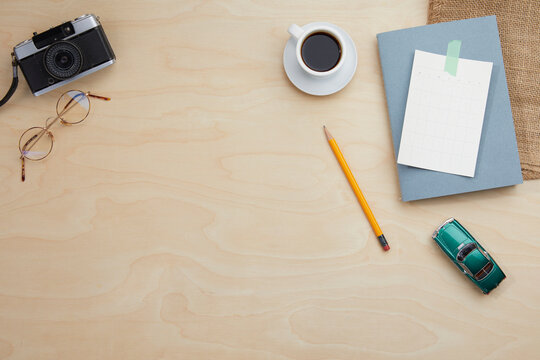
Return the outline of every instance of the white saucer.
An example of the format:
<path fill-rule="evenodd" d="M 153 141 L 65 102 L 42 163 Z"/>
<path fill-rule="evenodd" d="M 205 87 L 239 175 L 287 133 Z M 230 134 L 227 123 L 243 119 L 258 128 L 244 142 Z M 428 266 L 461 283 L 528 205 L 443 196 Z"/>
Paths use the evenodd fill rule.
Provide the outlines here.
<path fill-rule="evenodd" d="M 297 88 L 306 93 L 319 96 L 330 95 L 344 88 L 351 80 L 355 72 L 357 65 L 357 55 L 355 46 L 353 41 L 350 37 L 344 30 L 333 24 L 324 22 L 316 22 L 305 25 L 301 28 L 308 32 L 312 28 L 324 25 L 332 28 L 339 32 L 347 44 L 346 45 L 350 50 L 344 61 L 343 65 L 336 73 L 325 78 L 317 78 L 306 73 L 300 66 L 296 57 L 296 40 L 292 37 L 287 41 L 283 56 L 283 62 L 286 73 L 289 79 Z"/>

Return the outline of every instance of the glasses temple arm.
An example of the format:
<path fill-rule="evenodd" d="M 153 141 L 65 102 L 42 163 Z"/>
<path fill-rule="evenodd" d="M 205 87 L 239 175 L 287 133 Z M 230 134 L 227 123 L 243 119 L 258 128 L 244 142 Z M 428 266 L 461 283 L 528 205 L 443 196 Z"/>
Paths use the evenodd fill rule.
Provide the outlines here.
<path fill-rule="evenodd" d="M 74 98 L 71 98 L 69 101 L 64 107 L 61 112 L 62 115 L 65 111 L 67 111 L 68 106 L 74 101 Z"/>
<path fill-rule="evenodd" d="M 21 156 L 21 161 L 22 165 L 21 170 L 21 181 L 24 182 L 25 180 L 25 157 L 23 156 Z"/>
<path fill-rule="evenodd" d="M 33 136 L 23 145 L 22 150 L 21 158 L 24 158 L 24 154 L 27 150 L 28 145 L 39 135 L 37 134 Z"/>
<path fill-rule="evenodd" d="M 22 153 L 20 158 L 21 160 L 21 181 L 25 182 L 25 158 L 24 154 L 27 150 L 26 149 L 29 143 L 37 137 L 37 134 L 33 136 L 23 145 L 22 149 Z"/>
<path fill-rule="evenodd" d="M 87 93 L 87 96 L 102 100 L 106 101 L 110 101 L 111 99 L 111 98 L 103 96 L 93 94 L 89 93 Z"/>

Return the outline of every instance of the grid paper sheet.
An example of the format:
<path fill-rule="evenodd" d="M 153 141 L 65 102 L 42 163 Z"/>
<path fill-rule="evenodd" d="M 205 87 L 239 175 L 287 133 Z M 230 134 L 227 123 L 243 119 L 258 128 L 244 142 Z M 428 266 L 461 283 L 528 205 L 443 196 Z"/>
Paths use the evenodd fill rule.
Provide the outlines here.
<path fill-rule="evenodd" d="M 445 56 L 416 50 L 414 58 L 398 157 L 399 164 L 470 177 L 474 177 L 493 63 L 459 58 L 456 77 L 444 72 Z"/>

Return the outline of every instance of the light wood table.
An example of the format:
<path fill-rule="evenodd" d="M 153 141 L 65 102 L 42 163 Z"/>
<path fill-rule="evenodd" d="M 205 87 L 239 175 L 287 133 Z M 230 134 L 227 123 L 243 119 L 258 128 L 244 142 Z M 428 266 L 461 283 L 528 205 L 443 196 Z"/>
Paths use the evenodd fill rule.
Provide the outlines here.
<path fill-rule="evenodd" d="M 119 61 L 113 66 L 46 95 L 33 98 L 24 79 L 12 100 L 0 110 L 0 359 L 524 359 L 540 357 L 540 181 L 530 181 L 516 187 L 409 203 L 401 203 L 375 36 L 378 32 L 426 24 L 427 0 L 387 1 L 87 1 L 3 1 L 0 8 L 0 89 L 8 88 L 11 76 L 9 52 L 16 43 L 88 11 L 99 15 Z M 289 24 L 314 21 L 330 21 L 346 29 L 355 41 L 360 58 L 354 80 L 340 93 L 322 98 L 305 95 L 289 84 L 281 62 Z M 455 216 L 491 251 L 509 277 L 491 295 L 485 296 L 455 268 L 429 237 L 444 218 Z M 27 163 L 27 182 L 21 183 L 17 141 L 24 128 L 39 126 L 53 113 L 58 95 L 72 87 L 112 96 L 112 102 L 94 101 L 91 116 L 80 126 L 53 128 L 56 140 L 52 155 L 43 162 Z M 337 139 L 392 248 L 387 254 L 381 250 L 325 139 L 321 125 L 326 124 Z"/>

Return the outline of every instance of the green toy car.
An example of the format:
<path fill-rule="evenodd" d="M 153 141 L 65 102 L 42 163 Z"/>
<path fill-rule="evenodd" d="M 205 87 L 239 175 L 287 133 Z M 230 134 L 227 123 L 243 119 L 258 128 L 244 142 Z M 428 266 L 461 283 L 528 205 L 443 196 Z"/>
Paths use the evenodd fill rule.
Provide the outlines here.
<path fill-rule="evenodd" d="M 500 268 L 487 252 L 461 224 L 457 220 L 450 218 L 440 225 L 434 233 L 432 237 L 443 251 L 467 277 L 481 289 L 484 294 L 488 294 L 492 290 L 498 286 L 506 277 Z"/>

